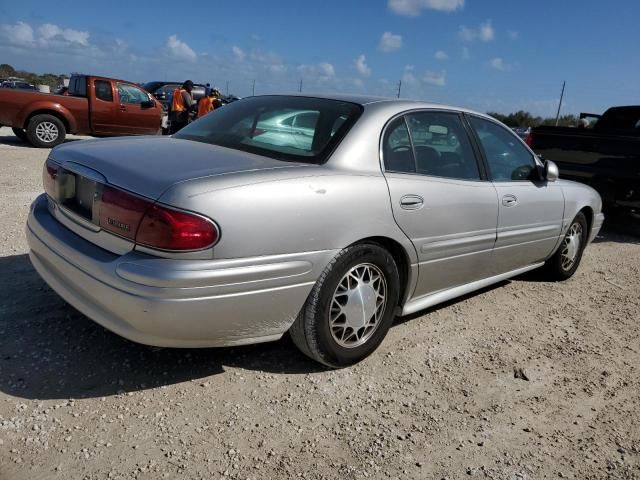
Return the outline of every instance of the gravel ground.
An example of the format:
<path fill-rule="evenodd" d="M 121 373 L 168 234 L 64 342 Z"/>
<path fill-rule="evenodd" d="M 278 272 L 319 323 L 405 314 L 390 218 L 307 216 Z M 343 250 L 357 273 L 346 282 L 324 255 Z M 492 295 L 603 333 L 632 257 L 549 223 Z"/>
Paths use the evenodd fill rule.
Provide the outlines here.
<path fill-rule="evenodd" d="M 255 479 L 284 478 L 354 478 L 640 479 L 640 238 L 606 230 L 586 251 L 582 266 L 570 281 L 552 285 L 531 274 L 398 321 L 376 353 L 356 367 L 327 372 L 298 352 L 287 337 L 274 343 L 246 347 L 197 350 L 158 349 L 134 344 L 106 331 L 71 308 L 43 283 L 30 265 L 23 230 L 29 203 L 41 190 L 41 168 L 48 151 L 27 147 L 2 127 L 0 137 L 0 479 L 212 478 Z"/>

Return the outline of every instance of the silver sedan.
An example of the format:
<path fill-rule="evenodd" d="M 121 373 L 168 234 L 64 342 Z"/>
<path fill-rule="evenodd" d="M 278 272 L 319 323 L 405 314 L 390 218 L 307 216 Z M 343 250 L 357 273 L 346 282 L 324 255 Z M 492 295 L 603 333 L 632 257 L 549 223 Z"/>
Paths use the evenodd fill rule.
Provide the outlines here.
<path fill-rule="evenodd" d="M 419 102 L 336 95 L 331 97 L 281 96 L 254 97 L 235 102 L 189 125 L 174 137 L 124 138 L 79 142 L 54 148 L 44 166 L 44 193 L 32 205 L 26 228 L 32 263 L 44 280 L 69 303 L 99 324 L 132 341 L 165 347 L 208 347 L 272 341 L 289 332 L 296 345 L 308 356 L 331 367 L 347 366 L 364 358 L 379 346 L 397 315 L 407 315 L 533 269 L 544 268 L 549 280 L 565 280 L 576 272 L 586 245 L 597 235 L 603 221 L 600 196 L 588 186 L 558 179 L 558 170 L 551 161 L 542 162 L 512 131 L 488 116 L 463 109 Z M 304 118 L 304 125 L 282 120 Z"/>

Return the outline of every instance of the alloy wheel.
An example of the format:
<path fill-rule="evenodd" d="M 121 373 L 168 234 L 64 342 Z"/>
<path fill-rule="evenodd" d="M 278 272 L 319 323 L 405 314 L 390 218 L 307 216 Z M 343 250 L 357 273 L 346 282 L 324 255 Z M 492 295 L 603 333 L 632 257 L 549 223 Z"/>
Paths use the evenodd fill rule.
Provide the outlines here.
<path fill-rule="evenodd" d="M 35 130 L 35 134 L 39 140 L 45 143 L 52 143 L 57 139 L 59 134 L 58 127 L 54 124 L 50 122 L 42 122 L 37 125 Z"/>

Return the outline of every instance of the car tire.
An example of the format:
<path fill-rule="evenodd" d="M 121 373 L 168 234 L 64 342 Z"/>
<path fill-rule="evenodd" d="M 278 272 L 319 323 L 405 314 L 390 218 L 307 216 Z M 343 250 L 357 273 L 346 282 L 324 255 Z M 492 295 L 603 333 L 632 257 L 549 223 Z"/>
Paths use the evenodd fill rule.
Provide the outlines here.
<path fill-rule="evenodd" d="M 21 128 L 18 128 L 12 127 L 12 130 L 15 136 L 21 140 L 23 141 L 27 141 L 27 135 L 25 130 Z"/>
<path fill-rule="evenodd" d="M 33 146 L 41 148 L 50 148 L 60 144 L 64 141 L 66 134 L 66 129 L 62 121 L 53 115 L 41 114 L 33 117 L 29 122 L 26 131 L 26 135 L 28 140 Z"/>
<path fill-rule="evenodd" d="M 355 364 L 368 356 L 381 344 L 394 320 L 398 303 L 400 282 L 397 265 L 389 252 L 377 244 L 367 243 L 354 245 L 343 250 L 329 263 L 312 289 L 303 308 L 290 330 L 291 339 L 304 354 L 321 363 L 332 368 L 340 368 Z"/>
<path fill-rule="evenodd" d="M 585 215 L 581 212 L 579 212 L 568 227 L 567 231 L 554 255 L 545 263 L 545 269 L 549 280 L 556 281 L 562 281 L 572 277 L 579 265 L 588 239 L 588 224 Z"/>

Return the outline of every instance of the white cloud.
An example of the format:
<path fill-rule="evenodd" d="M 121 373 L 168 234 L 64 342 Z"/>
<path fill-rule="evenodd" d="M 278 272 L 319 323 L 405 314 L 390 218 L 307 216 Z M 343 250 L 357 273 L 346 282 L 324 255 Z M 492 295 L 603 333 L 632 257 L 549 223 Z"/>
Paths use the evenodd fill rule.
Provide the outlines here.
<path fill-rule="evenodd" d="M 366 63 L 366 59 L 365 55 L 361 55 L 355 60 L 354 64 L 355 68 L 360 75 L 367 77 L 371 75 L 371 69 Z"/>
<path fill-rule="evenodd" d="M 510 70 L 511 69 L 511 65 L 507 64 L 501 57 L 496 57 L 492 59 L 491 59 L 489 63 L 491 67 L 497 70 L 504 71 Z"/>
<path fill-rule="evenodd" d="M 29 24 L 22 22 L 18 22 L 14 25 L 4 24 L 0 25 L 0 37 L 10 44 L 22 46 L 28 45 L 34 42 L 34 33 L 33 29 Z"/>
<path fill-rule="evenodd" d="M 514 40 L 518 39 L 519 35 L 519 33 L 518 31 L 510 30 L 507 33 L 509 38 L 513 40 Z"/>
<path fill-rule="evenodd" d="M 246 58 L 246 54 L 241 48 L 237 46 L 233 46 L 232 48 L 232 52 L 236 60 L 242 62 Z"/>
<path fill-rule="evenodd" d="M 384 32 L 380 40 L 379 45 L 379 49 L 385 52 L 391 52 L 399 49 L 402 47 L 403 41 L 402 36 L 398 34 L 394 34 L 390 32 Z"/>
<path fill-rule="evenodd" d="M 415 68 L 413 65 L 406 65 L 404 68 L 404 72 L 402 78 L 402 82 L 407 85 L 411 86 L 412 85 L 417 85 L 419 82 L 418 78 L 417 78 L 413 72 L 414 72 Z"/>
<path fill-rule="evenodd" d="M 466 41 L 470 41 L 479 40 L 485 42 L 489 42 L 495 38 L 495 32 L 492 26 L 491 20 L 487 20 L 476 28 L 470 28 L 462 25 L 459 30 L 459 36 L 462 40 Z"/>
<path fill-rule="evenodd" d="M 423 79 L 424 83 L 431 85 L 437 86 L 441 87 L 446 85 L 446 71 L 436 72 L 428 71 L 424 73 Z"/>
<path fill-rule="evenodd" d="M 329 63 L 324 62 L 322 63 L 309 65 L 307 64 L 303 64 L 298 66 L 298 70 L 303 76 L 310 77 L 317 80 L 327 80 L 335 76 L 335 69 L 333 65 Z"/>
<path fill-rule="evenodd" d="M 89 32 L 70 29 L 63 29 L 56 25 L 47 23 L 42 25 L 38 28 L 38 32 L 41 42 L 43 43 L 51 41 L 59 41 L 65 43 L 75 43 L 84 46 L 88 46 L 89 42 Z"/>
<path fill-rule="evenodd" d="M 448 54 L 445 52 L 441 50 L 439 50 L 435 52 L 434 57 L 435 59 L 440 60 L 444 60 L 448 59 Z"/>
<path fill-rule="evenodd" d="M 417 16 L 421 14 L 422 10 L 426 9 L 430 9 L 447 12 L 451 12 L 464 7 L 464 0 L 388 0 L 388 8 L 396 14 L 406 16 Z"/>
<path fill-rule="evenodd" d="M 170 54 L 176 57 L 182 58 L 191 61 L 195 61 L 197 57 L 196 53 L 189 46 L 189 45 L 182 41 L 177 38 L 176 34 L 170 36 L 167 40 L 166 46 Z"/>

